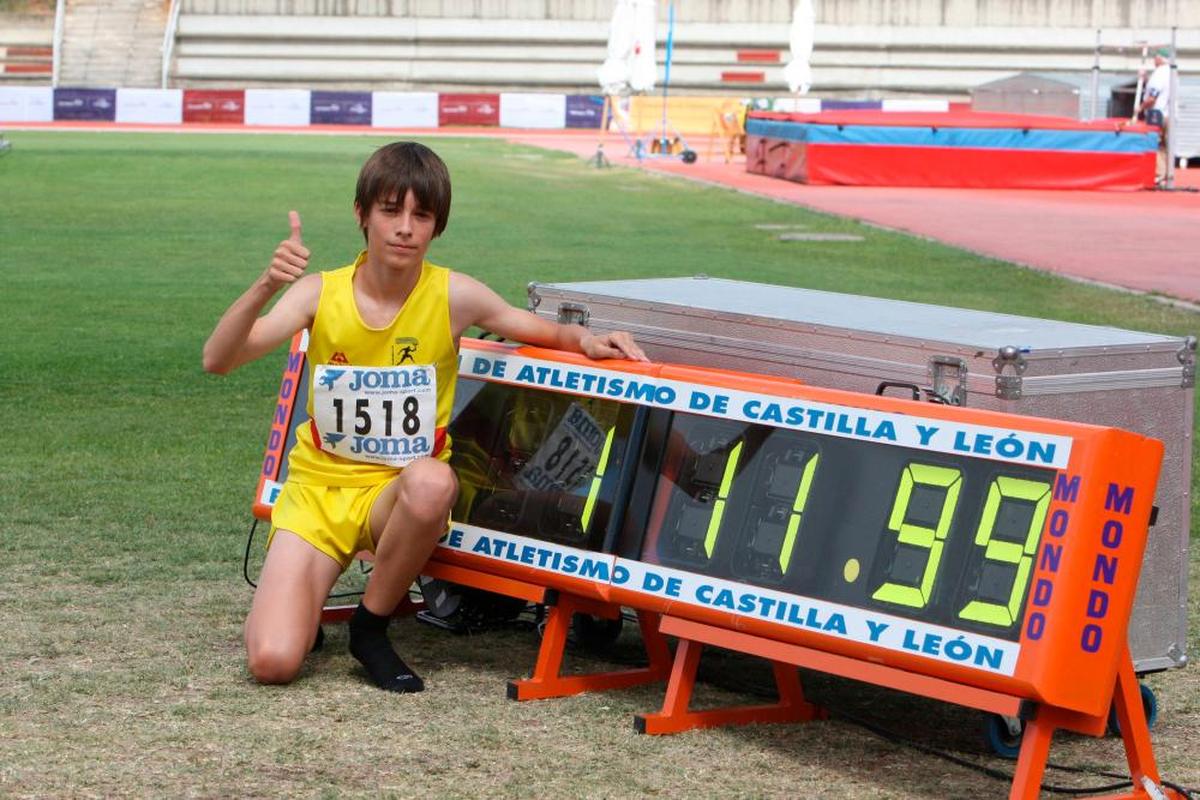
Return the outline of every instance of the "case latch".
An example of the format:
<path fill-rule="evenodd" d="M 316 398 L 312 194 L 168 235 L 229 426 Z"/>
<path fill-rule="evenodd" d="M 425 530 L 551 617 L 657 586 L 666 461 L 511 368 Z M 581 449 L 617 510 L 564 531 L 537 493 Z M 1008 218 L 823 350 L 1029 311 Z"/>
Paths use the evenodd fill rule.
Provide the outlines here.
<path fill-rule="evenodd" d="M 962 359 L 945 356 L 934 356 L 929 360 L 930 381 L 931 393 L 944 403 L 949 405 L 962 406 L 966 404 L 967 394 L 967 383 L 968 369 L 966 363 Z"/>
<path fill-rule="evenodd" d="M 1195 386 L 1196 368 L 1197 336 L 1188 336 L 1184 344 L 1177 353 L 1177 357 L 1183 367 L 1182 373 L 1181 388 L 1189 388 Z"/>
<path fill-rule="evenodd" d="M 576 324 L 581 325 L 586 327 L 590 318 L 590 313 L 588 307 L 583 304 L 571 302 L 560 302 L 558 309 L 558 314 L 557 319 L 559 323 L 565 325 Z"/>
<path fill-rule="evenodd" d="M 1011 345 L 1000 348 L 992 363 L 997 374 L 996 381 L 996 396 L 1001 399 L 1019 399 L 1022 395 L 1022 376 L 1028 366 L 1020 348 Z M 1011 370 L 1008 375 L 1005 370 Z"/>

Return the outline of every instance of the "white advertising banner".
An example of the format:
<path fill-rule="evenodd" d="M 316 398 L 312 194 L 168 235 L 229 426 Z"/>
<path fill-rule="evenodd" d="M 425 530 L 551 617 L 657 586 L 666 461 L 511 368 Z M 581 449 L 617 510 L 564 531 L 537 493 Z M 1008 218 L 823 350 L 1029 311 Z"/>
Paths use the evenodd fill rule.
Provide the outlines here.
<path fill-rule="evenodd" d="M 310 122 L 310 90 L 302 90 L 246 89 L 245 96 L 244 125 L 282 126 L 308 126 Z"/>
<path fill-rule="evenodd" d="M 945 112 L 949 110 L 949 102 L 945 100 L 912 98 L 901 98 L 897 99 L 883 99 L 882 104 L 882 111 L 909 112 Z"/>
<path fill-rule="evenodd" d="M 772 105 L 771 110 L 776 111 L 794 113 L 820 113 L 821 109 L 821 99 L 813 97 L 793 97 L 776 99 Z"/>
<path fill-rule="evenodd" d="M 130 89 L 122 88 L 117 90 L 115 121 L 121 123 L 151 123 L 176 125 L 182 123 L 182 89 Z"/>
<path fill-rule="evenodd" d="M 49 87 L 0 87 L 0 122 L 52 122 L 54 115 L 53 89 Z"/>
<path fill-rule="evenodd" d="M 879 609 L 859 608 L 823 600 L 592 551 L 588 551 L 513 534 L 454 522 L 439 544 L 442 548 L 577 579 L 588 580 L 601 587 L 616 587 L 673 603 L 671 614 L 687 616 L 686 607 L 716 611 L 777 624 L 843 641 L 862 643 L 947 663 L 970 666 L 997 674 L 1013 675 L 1020 652 L 1020 643 L 896 616 Z"/>
<path fill-rule="evenodd" d="M 438 94 L 429 92 L 416 93 L 412 92 L 376 91 L 373 95 L 372 127 L 438 128 Z"/>
<path fill-rule="evenodd" d="M 565 128 L 566 110 L 566 96 L 558 94 L 513 93 L 501 93 L 499 123 L 503 128 L 523 128 L 560 129 Z"/>
<path fill-rule="evenodd" d="M 916 415 L 712 386 L 649 375 L 630 374 L 592 366 L 549 363 L 510 352 L 483 351 L 466 344 L 461 350 L 459 374 L 514 385 L 547 388 L 578 395 L 622 400 L 679 411 L 820 433 L 878 443 L 1060 469 L 1068 466 L 1073 439 L 1067 436 L 922 417 Z"/>

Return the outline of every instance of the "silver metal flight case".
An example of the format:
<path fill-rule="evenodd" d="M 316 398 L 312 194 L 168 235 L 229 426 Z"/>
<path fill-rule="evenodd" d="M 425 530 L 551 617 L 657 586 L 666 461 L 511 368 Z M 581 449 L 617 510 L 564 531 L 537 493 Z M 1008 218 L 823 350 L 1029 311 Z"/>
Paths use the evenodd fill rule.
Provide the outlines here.
<path fill-rule="evenodd" d="M 652 359 L 801 378 L 814 386 L 873 393 L 885 382 L 888 393 L 909 392 L 958 405 L 1123 428 L 1163 440 L 1166 448 L 1156 499 L 1159 514 L 1147 548 L 1129 635 L 1136 669 L 1140 674 L 1186 664 L 1187 584 L 1196 340 L 1110 328 L 876 298 L 701 277 L 529 285 L 529 308 L 540 316 L 581 323 L 597 330 L 629 330 Z"/>

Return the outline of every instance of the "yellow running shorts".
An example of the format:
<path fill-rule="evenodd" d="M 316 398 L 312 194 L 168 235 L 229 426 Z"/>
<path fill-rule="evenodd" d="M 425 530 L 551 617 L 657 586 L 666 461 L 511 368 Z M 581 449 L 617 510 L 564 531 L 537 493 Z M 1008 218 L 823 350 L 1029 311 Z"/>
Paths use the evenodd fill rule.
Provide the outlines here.
<path fill-rule="evenodd" d="M 268 548 L 277 530 L 290 531 L 336 561 L 344 570 L 352 561 L 356 553 L 365 550 L 373 553 L 375 549 L 370 532 L 369 519 L 372 505 L 393 479 L 363 487 L 344 487 L 298 484 L 290 481 L 285 483 L 272 510 L 272 525 L 267 544 Z"/>

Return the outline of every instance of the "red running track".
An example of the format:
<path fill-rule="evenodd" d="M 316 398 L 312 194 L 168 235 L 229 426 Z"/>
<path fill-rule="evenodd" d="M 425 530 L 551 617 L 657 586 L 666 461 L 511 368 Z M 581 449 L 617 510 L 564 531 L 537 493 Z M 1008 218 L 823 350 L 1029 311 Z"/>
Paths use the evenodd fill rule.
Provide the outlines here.
<path fill-rule="evenodd" d="M 1083 280 L 1200 303 L 1200 192 L 1133 192 L 811 186 L 746 173 L 740 158 L 730 165 L 723 164 L 718 144 L 715 160 L 708 157 L 708 139 L 695 136 L 688 141 L 700 154 L 700 161 L 688 166 L 676 159 L 644 159 L 641 169 L 683 176 L 939 240 L 976 253 Z M 510 140 L 592 156 L 596 151 L 598 133 L 563 133 L 553 138 L 548 133 L 507 135 Z M 618 135 L 607 137 L 604 151 L 612 163 L 639 167 Z M 1200 189 L 1200 170 L 1180 172 L 1177 184 Z"/>

